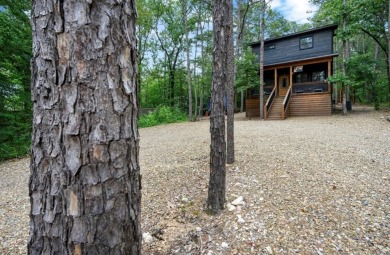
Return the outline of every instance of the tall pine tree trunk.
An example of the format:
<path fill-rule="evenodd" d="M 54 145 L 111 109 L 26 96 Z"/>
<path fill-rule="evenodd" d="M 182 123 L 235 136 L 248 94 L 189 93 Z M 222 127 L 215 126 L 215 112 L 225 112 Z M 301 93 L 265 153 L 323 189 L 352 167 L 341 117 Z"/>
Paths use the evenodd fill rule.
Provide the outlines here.
<path fill-rule="evenodd" d="M 387 57 L 387 64 L 388 82 L 388 102 L 390 106 L 390 29 L 387 29 L 387 44 L 388 48 Z M 388 2 L 388 23 L 386 24 L 390 24 L 390 0 Z"/>
<path fill-rule="evenodd" d="M 260 79 L 259 98 L 259 106 L 260 120 L 264 120 L 264 44 L 265 24 L 265 19 L 266 5 L 265 0 L 261 1 L 260 19 L 261 25 L 260 23 L 261 28 L 260 37 L 260 51 L 259 55 L 260 69 Z"/>
<path fill-rule="evenodd" d="M 30 219 L 30 236 L 28 242 L 28 254 L 63 254 L 140 254 L 141 245 L 140 226 L 140 173 L 138 156 L 139 146 L 139 136 L 137 126 L 137 110 L 135 14 L 135 1 L 102 1 L 90 4 L 85 1 L 70 0 L 66 1 L 42 1 L 32 0 L 33 54 L 32 71 L 33 127 L 32 142 L 31 173 L 29 185 L 31 206 Z"/>
<path fill-rule="evenodd" d="M 342 100 L 342 111 L 344 115 L 348 113 L 347 109 L 348 91 L 349 88 L 345 81 L 346 80 L 347 72 L 347 68 L 346 64 L 348 57 L 348 44 L 346 32 L 347 19 L 346 4 L 346 0 L 343 0 L 343 32 L 344 32 L 342 41 L 343 43 L 343 60 L 342 69 L 344 80 L 342 83 L 342 93 L 343 91 Z"/>
<path fill-rule="evenodd" d="M 200 89 L 199 108 L 199 114 L 198 112 L 199 120 L 203 115 L 203 105 L 204 89 L 204 85 L 203 78 L 204 80 L 206 62 L 203 53 L 203 38 L 202 38 L 200 44 L 200 54 L 202 59 L 201 68 L 201 78 L 199 79 L 200 81 Z M 200 32 L 201 36 L 203 36 L 203 24 L 200 24 Z M 200 17 L 200 14 L 199 15 Z"/>
<path fill-rule="evenodd" d="M 234 49 L 233 26 L 233 7 L 232 0 L 230 0 L 229 3 L 230 4 L 229 17 L 230 30 L 228 42 L 230 44 L 228 45 L 227 62 L 228 67 L 227 74 L 227 133 L 227 163 L 230 164 L 234 163 L 235 159 L 234 146 L 234 104 L 235 106 L 234 99 L 234 83 L 235 79 L 234 66 L 235 65 L 234 60 Z"/>
<path fill-rule="evenodd" d="M 213 71 L 212 80 L 212 91 L 211 106 L 210 125 L 211 141 L 210 150 L 210 175 L 207 204 L 207 208 L 212 211 L 218 211 L 223 209 L 226 200 L 225 196 L 226 188 L 226 153 L 225 130 L 224 104 L 225 86 L 227 79 L 228 61 L 227 56 L 229 52 L 229 37 L 230 29 L 229 14 L 231 6 L 231 0 L 215 0 L 213 6 L 213 22 L 214 46 L 212 66 Z"/>
<path fill-rule="evenodd" d="M 201 93 L 200 97 L 199 108 L 199 113 L 198 115 L 200 119 L 203 115 L 203 106 L 204 88 L 204 84 L 205 68 L 206 62 L 205 64 L 204 49 L 204 39 L 202 38 L 201 41 L 201 56 L 202 60 L 201 67 L 201 76 L 200 81 L 201 85 L 201 89 L 200 93 Z M 204 25 L 202 24 L 200 24 L 200 33 L 202 37 L 205 34 L 203 32 Z M 199 14 L 200 16 L 200 13 Z"/>
<path fill-rule="evenodd" d="M 194 83 L 194 96 L 195 100 L 194 115 L 194 119 L 199 119 L 197 118 L 198 114 L 198 87 L 197 70 L 197 58 L 198 44 L 198 40 L 197 40 L 199 32 L 199 28 L 197 25 L 195 35 L 195 43 L 194 62 L 194 66 L 193 71 L 194 79 L 193 77 Z"/>
<path fill-rule="evenodd" d="M 192 99 L 191 79 L 190 60 L 190 47 L 188 26 L 187 7 L 187 0 L 183 0 L 183 9 L 184 25 L 186 44 L 186 51 L 187 71 L 187 77 L 188 97 L 188 113 L 189 121 L 193 121 Z"/>

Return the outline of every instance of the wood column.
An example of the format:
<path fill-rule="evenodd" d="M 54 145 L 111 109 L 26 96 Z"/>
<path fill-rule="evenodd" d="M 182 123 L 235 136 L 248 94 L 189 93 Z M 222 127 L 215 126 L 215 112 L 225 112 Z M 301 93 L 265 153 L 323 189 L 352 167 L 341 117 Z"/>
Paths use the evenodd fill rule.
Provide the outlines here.
<path fill-rule="evenodd" d="M 278 95 L 278 87 L 277 89 L 278 84 L 277 73 L 277 68 L 275 68 L 274 71 L 274 81 L 275 95 Z"/>
<path fill-rule="evenodd" d="M 328 79 L 332 74 L 332 68 L 331 61 L 328 61 Z M 331 89 L 330 82 L 328 82 L 328 83 L 328 92 L 331 92 L 331 90 L 330 87 Z"/>

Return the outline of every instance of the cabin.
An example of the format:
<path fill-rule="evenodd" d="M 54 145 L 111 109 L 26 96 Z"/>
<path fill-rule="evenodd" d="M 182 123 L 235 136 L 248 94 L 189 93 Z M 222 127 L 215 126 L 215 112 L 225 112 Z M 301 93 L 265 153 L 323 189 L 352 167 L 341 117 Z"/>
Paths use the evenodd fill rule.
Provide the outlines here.
<path fill-rule="evenodd" d="M 332 88 L 327 78 L 332 75 L 333 65 L 333 59 L 339 55 L 333 51 L 333 40 L 337 25 L 329 25 L 279 37 L 265 40 L 264 47 L 264 93 L 265 97 L 264 114 L 264 119 L 284 119 L 289 116 L 312 116 L 331 115 L 332 109 Z M 259 117 L 259 88 L 247 89 L 245 104 L 247 117 Z M 257 55 L 259 61 L 260 46 L 260 42 L 255 42 L 250 44 L 253 52 Z"/>

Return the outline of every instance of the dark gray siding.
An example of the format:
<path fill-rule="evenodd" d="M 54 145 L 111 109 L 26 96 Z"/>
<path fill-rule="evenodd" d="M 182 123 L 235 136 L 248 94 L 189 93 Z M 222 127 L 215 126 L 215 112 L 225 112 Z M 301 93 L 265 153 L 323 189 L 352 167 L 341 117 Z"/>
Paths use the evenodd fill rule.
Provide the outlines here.
<path fill-rule="evenodd" d="M 323 30 L 321 31 L 314 31 L 311 33 L 302 35 L 298 35 L 295 37 L 284 38 L 279 40 L 270 40 L 265 42 L 265 46 L 270 45 L 275 45 L 275 49 L 264 50 L 264 66 L 293 61 L 297 61 L 303 59 L 319 57 L 331 54 L 333 53 L 333 30 Z M 300 38 L 308 36 L 313 36 L 313 48 L 301 50 L 299 44 Z M 254 53 L 258 56 L 259 54 L 260 45 L 256 44 L 251 46 Z"/>

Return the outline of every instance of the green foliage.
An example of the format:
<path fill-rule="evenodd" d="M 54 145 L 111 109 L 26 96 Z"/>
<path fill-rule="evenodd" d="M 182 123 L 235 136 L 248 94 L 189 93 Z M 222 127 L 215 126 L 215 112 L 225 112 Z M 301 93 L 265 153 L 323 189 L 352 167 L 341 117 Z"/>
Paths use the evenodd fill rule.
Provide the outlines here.
<path fill-rule="evenodd" d="M 29 121 L 27 121 L 31 119 L 30 114 L 17 113 L 13 112 L 6 112 L 2 111 L 4 112 L 0 112 L 0 161 L 11 158 L 20 157 L 27 154 L 29 151 L 31 137 L 30 133 L 31 125 Z"/>
<path fill-rule="evenodd" d="M 259 70 L 259 64 L 257 60 L 256 61 L 256 56 L 252 51 L 250 47 L 248 47 L 244 53 L 241 59 L 237 61 L 237 74 L 235 87 L 240 91 L 255 87 L 260 85 L 260 82 L 258 74 Z"/>
<path fill-rule="evenodd" d="M 343 0 L 312 0 L 313 3 L 319 5 L 319 9 L 312 20 L 315 26 L 323 25 L 332 23 L 339 24 L 339 28 L 336 33 L 336 44 L 340 53 L 343 52 L 342 46 L 342 40 L 348 40 L 350 45 L 348 49 L 351 53 L 349 59 L 345 60 L 347 64 L 347 77 L 341 76 L 342 57 L 341 53 L 336 65 L 338 69 L 335 76 L 330 79 L 341 84 L 341 82 L 351 86 L 351 94 L 361 102 L 372 104 L 379 108 L 380 104 L 387 100 L 390 104 L 390 97 L 389 93 L 390 87 L 390 78 L 387 73 L 388 49 L 387 41 L 388 19 L 388 1 L 380 0 L 367 1 L 365 0 L 347 0 L 345 6 Z M 345 32 L 343 29 L 343 16 L 346 16 L 346 27 Z"/>
<path fill-rule="evenodd" d="M 22 156 L 28 153 L 31 139 L 31 121 L 32 117 L 30 89 L 30 71 L 31 47 L 32 43 L 31 34 L 28 13 L 30 1 L 20 0 L 10 1 L 0 0 L 0 5 L 4 8 L 0 12 L 0 161 L 10 158 Z"/>
<path fill-rule="evenodd" d="M 180 109 L 166 106 L 162 106 L 160 107 L 159 107 L 154 111 L 146 115 L 140 117 L 138 122 L 140 128 L 146 127 L 157 126 L 157 125 L 173 123 L 188 121 L 187 115 L 179 110 Z"/>

